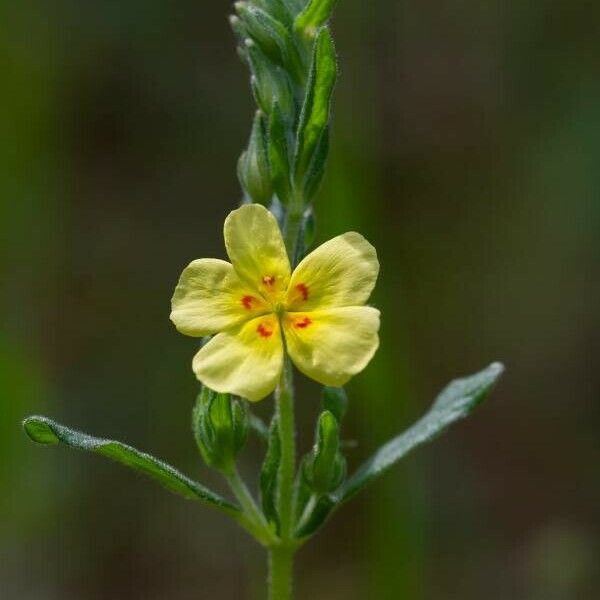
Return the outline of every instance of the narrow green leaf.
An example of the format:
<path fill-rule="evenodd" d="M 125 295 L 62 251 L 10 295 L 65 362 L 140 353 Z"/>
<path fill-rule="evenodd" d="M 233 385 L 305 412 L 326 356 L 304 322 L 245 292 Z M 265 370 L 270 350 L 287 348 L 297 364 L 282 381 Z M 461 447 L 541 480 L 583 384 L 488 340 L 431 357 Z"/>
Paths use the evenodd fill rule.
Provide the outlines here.
<path fill-rule="evenodd" d="M 271 182 L 277 196 L 282 204 L 287 205 L 291 198 L 292 191 L 290 177 L 290 160 L 289 156 L 287 127 L 283 115 L 280 110 L 277 102 L 275 102 L 273 108 L 270 118 L 268 139 Z"/>
<path fill-rule="evenodd" d="M 325 24 L 331 16 L 337 0 L 310 0 L 305 8 L 296 18 L 294 24 L 294 29 L 308 36 L 314 36 L 319 27 Z"/>
<path fill-rule="evenodd" d="M 120 442 L 98 438 L 68 428 L 42 416 L 32 416 L 24 420 L 23 427 L 28 436 L 36 443 L 47 445 L 55 445 L 61 442 L 71 447 L 96 453 L 104 456 L 114 461 L 138 471 L 152 478 L 169 490 L 179 494 L 186 498 L 200 501 L 236 517 L 241 513 L 238 508 L 223 498 L 179 472 L 175 468 L 152 456 Z"/>
<path fill-rule="evenodd" d="M 436 437 L 452 423 L 469 415 L 474 408 L 484 400 L 504 370 L 500 363 L 494 363 L 485 369 L 474 375 L 452 381 L 439 395 L 429 412 L 412 427 L 383 446 L 368 460 L 332 495 L 337 502 L 346 501 L 366 485 L 385 472 L 412 449 Z"/>
<path fill-rule="evenodd" d="M 324 133 L 329 124 L 331 98 L 337 76 L 337 63 L 334 45 L 331 35 L 328 29 L 324 26 L 319 32 L 314 44 L 313 58 L 306 95 L 301 114 L 298 129 L 294 172 L 296 183 L 299 187 L 304 188 L 304 179 L 315 154 L 318 149 Z M 320 147 L 321 153 L 324 147 Z M 324 164 L 324 158 L 320 161 Z"/>

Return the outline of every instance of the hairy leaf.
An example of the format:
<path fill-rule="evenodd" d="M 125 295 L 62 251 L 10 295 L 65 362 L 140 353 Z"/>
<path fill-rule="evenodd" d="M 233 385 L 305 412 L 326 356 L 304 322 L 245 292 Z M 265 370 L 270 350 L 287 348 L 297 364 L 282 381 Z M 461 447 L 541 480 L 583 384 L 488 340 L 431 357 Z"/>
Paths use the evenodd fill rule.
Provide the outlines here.
<path fill-rule="evenodd" d="M 412 427 L 383 446 L 352 475 L 333 495 L 337 502 L 346 501 L 370 482 L 385 472 L 412 449 L 436 437 L 454 422 L 467 416 L 488 394 L 505 368 L 499 363 L 494 363 L 485 369 L 473 375 L 452 381 L 440 394 L 429 412 Z"/>
<path fill-rule="evenodd" d="M 166 488 L 187 498 L 203 502 L 231 515 L 236 515 L 240 512 L 238 508 L 223 498 L 179 472 L 175 468 L 152 456 L 120 442 L 93 437 L 84 433 L 73 430 L 42 416 L 33 416 L 24 420 L 23 427 L 28 436 L 35 442 L 46 445 L 55 445 L 61 442 L 67 446 L 96 453 L 140 472 L 154 479 Z"/>

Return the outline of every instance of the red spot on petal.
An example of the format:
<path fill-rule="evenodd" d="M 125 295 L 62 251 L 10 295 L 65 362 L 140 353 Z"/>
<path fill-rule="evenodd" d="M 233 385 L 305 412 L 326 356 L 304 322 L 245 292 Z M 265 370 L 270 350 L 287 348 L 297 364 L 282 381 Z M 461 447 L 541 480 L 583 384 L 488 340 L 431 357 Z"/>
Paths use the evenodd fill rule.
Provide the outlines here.
<path fill-rule="evenodd" d="M 296 321 L 293 325 L 297 328 L 304 329 L 308 327 L 308 326 L 312 324 L 312 320 L 308 317 L 305 317 Z"/>
<path fill-rule="evenodd" d="M 273 330 L 269 323 L 264 322 L 259 324 L 257 328 L 257 332 L 263 337 L 266 338 L 270 337 L 273 333 Z"/>
<path fill-rule="evenodd" d="M 303 300 L 305 301 L 307 300 L 309 295 L 309 291 L 308 286 L 303 283 L 300 283 L 295 286 L 298 291 L 301 295 Z"/>
<path fill-rule="evenodd" d="M 275 282 L 275 277 L 274 277 L 270 275 L 267 275 L 262 278 L 262 282 L 266 285 L 268 286 L 272 286 Z"/>
<path fill-rule="evenodd" d="M 252 304 L 255 300 L 256 299 L 252 296 L 246 295 L 248 296 L 244 296 L 241 300 L 242 305 L 248 310 L 252 310 Z"/>

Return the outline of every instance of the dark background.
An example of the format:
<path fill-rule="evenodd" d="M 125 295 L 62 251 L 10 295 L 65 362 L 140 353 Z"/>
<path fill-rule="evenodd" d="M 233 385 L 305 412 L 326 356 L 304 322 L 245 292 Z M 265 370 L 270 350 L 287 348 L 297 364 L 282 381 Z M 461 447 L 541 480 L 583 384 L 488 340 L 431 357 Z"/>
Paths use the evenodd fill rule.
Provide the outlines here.
<path fill-rule="evenodd" d="M 575 0 L 340 1 L 333 25 L 341 61 L 329 174 L 316 202 L 319 241 L 353 228 L 362 232 L 377 246 L 383 270 L 373 302 L 383 310 L 382 347 L 370 366 L 350 384 L 351 410 L 345 434 L 360 441 L 349 457 L 352 466 L 418 417 L 446 381 L 502 359 L 508 372 L 486 405 L 435 443 L 420 450 L 342 510 L 298 558 L 297 598 L 446 600 L 459 599 L 591 600 L 598 597 L 599 414 L 600 101 L 598 4 Z M 247 138 L 252 112 L 247 73 L 237 59 L 226 19 L 229 3 L 215 0 L 25 0 L 2 4 L 0 145 L 1 319 L 0 348 L 0 597 L 9 600 L 264 598 L 265 563 L 262 551 L 222 516 L 168 494 L 149 482 L 101 459 L 62 449 L 44 450 L 27 441 L 18 424 L 26 414 L 42 413 L 94 434 L 119 438 L 164 458 L 217 489 L 222 483 L 200 463 L 188 428 L 196 385 L 190 366 L 196 342 L 177 334 L 168 319 L 170 297 L 182 267 L 195 257 L 223 256 L 222 219 L 240 200 L 234 165 Z M 308 449 L 318 405 L 316 386 L 303 385 L 297 404 L 301 449 Z M 253 471 L 261 457 L 255 442 L 244 453 L 244 468 Z M 273 409 L 269 399 L 256 408 L 265 416 Z"/>

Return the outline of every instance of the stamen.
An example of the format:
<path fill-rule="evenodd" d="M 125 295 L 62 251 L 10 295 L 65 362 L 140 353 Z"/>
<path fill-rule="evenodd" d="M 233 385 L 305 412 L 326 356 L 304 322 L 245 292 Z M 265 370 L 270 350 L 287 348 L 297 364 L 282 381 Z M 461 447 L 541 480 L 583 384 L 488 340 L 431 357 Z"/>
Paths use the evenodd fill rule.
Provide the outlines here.
<path fill-rule="evenodd" d="M 303 283 L 300 283 L 295 286 L 301 295 L 303 300 L 306 301 L 308 298 L 309 294 L 309 290 L 307 285 Z"/>
<path fill-rule="evenodd" d="M 267 275 L 262 278 L 262 282 L 266 285 L 268 286 L 272 286 L 275 282 L 275 277 L 270 275 Z"/>

